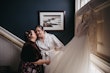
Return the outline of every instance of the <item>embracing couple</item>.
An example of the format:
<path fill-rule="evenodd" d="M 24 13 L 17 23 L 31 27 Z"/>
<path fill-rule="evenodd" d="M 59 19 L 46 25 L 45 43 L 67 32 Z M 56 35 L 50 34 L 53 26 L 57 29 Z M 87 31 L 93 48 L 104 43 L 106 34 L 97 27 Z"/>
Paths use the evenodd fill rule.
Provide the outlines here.
<path fill-rule="evenodd" d="M 21 52 L 21 61 L 19 67 L 19 73 L 45 73 L 43 72 L 47 73 L 45 72 L 46 66 L 48 66 L 49 65 L 54 57 L 57 53 L 57 51 L 61 49 L 63 47 L 64 47 L 63 43 L 54 35 L 46 32 L 43 28 L 43 27 L 39 25 L 40 26 L 37 26 L 35 30 L 30 30 L 25 32 L 25 42 Z"/>

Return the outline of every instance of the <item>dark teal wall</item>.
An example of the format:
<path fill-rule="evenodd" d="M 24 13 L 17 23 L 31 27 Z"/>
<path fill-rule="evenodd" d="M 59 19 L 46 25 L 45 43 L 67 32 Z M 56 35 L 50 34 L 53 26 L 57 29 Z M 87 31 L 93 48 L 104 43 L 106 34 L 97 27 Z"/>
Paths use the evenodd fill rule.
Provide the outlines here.
<path fill-rule="evenodd" d="M 38 20 L 38 11 L 66 11 L 65 18 L 65 30 L 63 31 L 49 31 L 49 32 L 54 34 L 65 44 L 66 44 L 73 38 L 74 34 L 74 8 L 75 10 L 74 6 L 74 2 L 73 1 L 75 0 L 0 0 L 0 26 L 4 27 L 6 29 L 20 38 L 24 40 L 24 32 L 28 30 L 33 28 L 34 29 L 37 24 L 38 26 L 39 21 Z"/>

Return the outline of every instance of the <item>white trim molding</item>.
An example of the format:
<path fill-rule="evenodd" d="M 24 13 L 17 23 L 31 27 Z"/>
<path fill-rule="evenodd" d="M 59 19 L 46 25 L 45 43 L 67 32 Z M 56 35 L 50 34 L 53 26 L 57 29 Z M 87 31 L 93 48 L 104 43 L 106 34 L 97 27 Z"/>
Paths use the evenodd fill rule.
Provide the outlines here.
<path fill-rule="evenodd" d="M 102 59 L 93 54 L 91 54 L 90 57 L 91 62 L 95 64 L 95 65 L 106 73 L 110 73 L 110 63 L 109 63 Z"/>
<path fill-rule="evenodd" d="M 20 47 L 22 47 L 25 42 L 24 41 L 13 34 L 11 33 L 7 30 L 0 26 L 0 35 L 1 35 L 9 40 L 15 44 Z"/>
<path fill-rule="evenodd" d="M 97 12 L 103 10 L 105 8 L 109 7 L 110 5 L 110 0 L 109 0 L 107 1 L 106 1 L 103 3 L 94 8 L 94 11 Z"/>

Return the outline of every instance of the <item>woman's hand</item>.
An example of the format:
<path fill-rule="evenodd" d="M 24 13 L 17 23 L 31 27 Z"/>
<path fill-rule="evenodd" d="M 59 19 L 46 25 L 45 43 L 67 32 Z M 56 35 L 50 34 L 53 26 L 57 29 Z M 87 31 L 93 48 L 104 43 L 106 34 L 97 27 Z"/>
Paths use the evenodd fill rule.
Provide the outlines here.
<path fill-rule="evenodd" d="M 45 60 L 41 59 L 35 62 L 32 63 L 34 64 L 41 65 L 45 64 L 49 65 L 50 64 L 50 60 Z"/>
<path fill-rule="evenodd" d="M 50 60 L 45 60 L 45 64 L 49 65 L 50 64 Z"/>

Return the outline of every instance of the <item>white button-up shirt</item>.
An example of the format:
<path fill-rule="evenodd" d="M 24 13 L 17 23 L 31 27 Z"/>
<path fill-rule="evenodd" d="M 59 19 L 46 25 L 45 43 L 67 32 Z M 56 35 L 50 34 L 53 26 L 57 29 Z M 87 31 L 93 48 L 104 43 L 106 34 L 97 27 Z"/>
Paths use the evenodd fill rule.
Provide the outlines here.
<path fill-rule="evenodd" d="M 64 46 L 62 42 L 60 41 L 59 40 L 55 35 L 51 34 L 45 32 L 45 37 L 44 42 L 43 42 L 38 39 L 36 42 L 36 43 L 40 49 L 41 51 L 41 53 L 44 59 L 49 59 L 47 58 L 52 59 L 55 55 L 56 53 L 57 55 L 58 50 L 59 50 Z"/>

